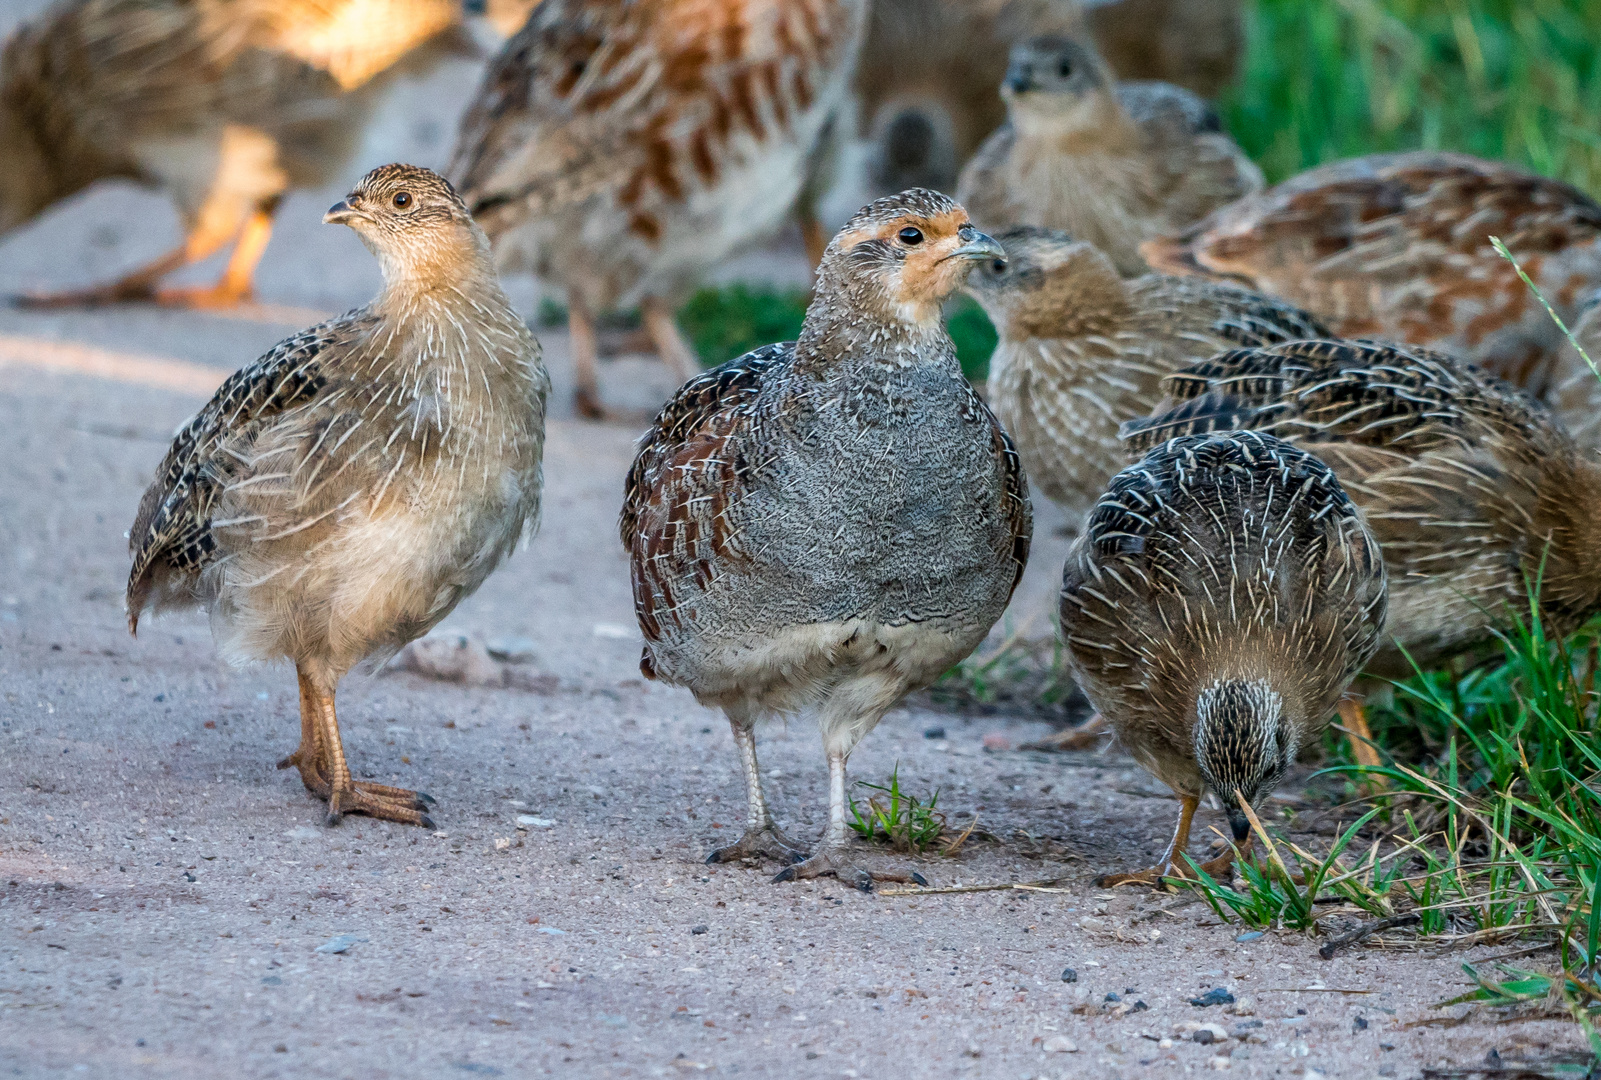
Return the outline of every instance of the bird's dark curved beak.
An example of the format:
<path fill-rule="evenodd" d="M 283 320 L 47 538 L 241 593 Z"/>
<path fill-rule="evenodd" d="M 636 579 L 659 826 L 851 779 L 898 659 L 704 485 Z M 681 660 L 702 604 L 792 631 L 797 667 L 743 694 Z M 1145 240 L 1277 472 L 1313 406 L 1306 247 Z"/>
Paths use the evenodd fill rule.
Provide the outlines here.
<path fill-rule="evenodd" d="M 1033 70 L 1031 65 L 1021 64 L 1009 67 L 1004 80 L 1004 86 L 1014 94 L 1023 93 L 1034 88 Z"/>
<path fill-rule="evenodd" d="M 994 259 L 1004 262 L 1008 258 L 1005 250 L 999 242 L 969 225 L 964 227 L 958 231 L 958 237 L 963 243 L 953 251 L 945 258 L 957 258 L 978 261 Z"/>
<path fill-rule="evenodd" d="M 354 219 L 362 215 L 349 204 L 348 200 L 342 200 L 331 206 L 322 219 L 325 224 L 348 224 Z"/>
<path fill-rule="evenodd" d="M 1239 806 L 1232 806 L 1227 808 L 1227 815 L 1233 836 L 1236 843 L 1242 843 L 1250 836 L 1252 829 L 1251 821 Z"/>

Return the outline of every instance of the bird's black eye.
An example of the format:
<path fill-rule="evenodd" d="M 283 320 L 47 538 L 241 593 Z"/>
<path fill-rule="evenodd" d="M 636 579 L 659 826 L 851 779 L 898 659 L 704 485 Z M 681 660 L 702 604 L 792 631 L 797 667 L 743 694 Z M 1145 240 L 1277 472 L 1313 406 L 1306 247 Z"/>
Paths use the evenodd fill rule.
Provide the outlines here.
<path fill-rule="evenodd" d="M 1073 73 L 1073 66 L 1070 61 L 1065 59 L 1060 62 L 1059 69 L 1059 76 L 1064 79 L 1070 78 Z"/>
<path fill-rule="evenodd" d="M 393 204 L 396 208 L 403 209 L 407 208 L 412 202 L 412 197 L 410 193 L 406 191 L 400 191 L 395 194 L 392 200 Z"/>
<path fill-rule="evenodd" d="M 924 238 L 923 234 L 919 229 L 912 227 L 907 227 L 900 230 L 898 234 L 898 239 L 904 244 L 908 246 L 914 246 L 921 243 Z"/>
<path fill-rule="evenodd" d="M 989 269 L 991 273 L 998 276 L 1004 272 L 1007 266 L 1006 260 L 996 259 L 989 264 Z"/>

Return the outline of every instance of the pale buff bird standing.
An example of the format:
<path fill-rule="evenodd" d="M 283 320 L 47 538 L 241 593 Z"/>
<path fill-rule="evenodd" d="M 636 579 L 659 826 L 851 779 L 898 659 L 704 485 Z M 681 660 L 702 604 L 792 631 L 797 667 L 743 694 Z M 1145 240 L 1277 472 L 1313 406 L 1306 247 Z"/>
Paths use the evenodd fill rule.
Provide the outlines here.
<path fill-rule="evenodd" d="M 466 49 L 454 0 L 63 0 L 11 35 L 0 61 L 0 236 L 98 180 L 126 177 L 170 195 L 182 218 L 185 242 L 168 254 L 100 287 L 25 297 L 27 304 L 71 305 L 148 301 L 187 306 L 230 306 L 251 297 L 254 270 L 269 240 L 274 212 L 286 191 L 331 183 L 347 168 L 386 76 L 405 61 L 416 63 Z M 231 246 L 232 251 L 220 280 L 204 288 L 162 288 L 166 275 Z"/>
<path fill-rule="evenodd" d="M 464 120 L 451 174 L 492 242 L 502 269 L 527 269 L 566 291 L 580 413 L 603 416 L 596 375 L 595 313 L 637 303 L 657 350 L 681 380 L 701 370 L 672 317 L 676 303 L 707 270 L 780 229 L 802 193 L 814 154 L 845 101 L 865 19 L 867 0 L 544 0 L 491 64 L 477 99 Z M 822 235 L 812 223 L 812 245 L 820 252 Z"/>
<path fill-rule="evenodd" d="M 499 287 L 486 240 L 449 184 L 425 169 L 391 164 L 370 172 L 323 220 L 350 226 L 379 258 L 384 288 L 369 305 L 295 335 L 229 378 L 213 398 L 176 436 L 130 532 L 133 563 L 126 592 L 130 631 L 146 608 L 200 604 L 209 610 L 219 650 L 229 662 L 291 660 L 300 679 L 301 746 L 278 767 L 297 766 L 307 789 L 327 800 L 329 825 L 350 811 L 430 827 L 426 795 L 351 779 L 333 702 L 342 675 L 364 660 L 379 662 L 434 626 L 481 583 L 535 523 L 539 510 L 547 380 L 537 344 Z"/>
<path fill-rule="evenodd" d="M 1140 764 L 1170 786 L 1181 801 L 1173 838 L 1154 868 L 1101 877 L 1097 885 L 1158 884 L 1164 876 L 1193 877 L 1184 858 L 1198 801 L 1210 790 L 1223 804 L 1235 841 L 1249 848 L 1252 816 L 1293 765 L 1299 750 L 1320 738 L 1347 686 L 1379 645 L 1386 612 L 1385 566 L 1377 543 L 1331 469 L 1303 450 L 1256 431 L 1229 431 L 1162 441 L 1114 478 L 1065 561 L 1060 607 L 1062 633 L 1074 678 Z M 1202 867 L 1213 877 L 1225 877 L 1233 850 Z"/>
<path fill-rule="evenodd" d="M 1146 240 L 1184 228 L 1221 206 L 1262 189 L 1262 173 L 1221 129 L 1216 112 L 1193 93 L 1163 82 L 1119 82 L 1085 39 L 1046 35 L 1014 45 L 1001 93 L 1007 104 L 1008 121 L 990 136 L 961 173 L 957 195 L 980 226 L 996 231 L 1019 224 L 1061 229 L 1105 251 L 1121 274 L 1131 277 L 1149 270 L 1138 248 Z"/>
<path fill-rule="evenodd" d="M 1489 237 L 1500 237 L 1562 317 L 1570 322 L 1601 284 L 1601 206 L 1573 186 L 1510 165 L 1460 154 L 1426 151 L 1365 156 L 1321 166 L 1224 208 L 1187 229 L 1146 243 L 1142 253 L 1162 273 L 1201 275 L 1277 295 L 1314 313 L 1339 336 L 1382 338 L 1447 351 L 1548 400 L 1556 380 L 1552 369 L 1564 337 L 1510 264 L 1495 251 Z"/>
<path fill-rule="evenodd" d="M 1000 246 L 971 226 L 961 208 L 943 195 L 916 189 L 872 203 L 852 218 L 823 255 L 815 294 L 798 341 L 764 347 L 705 373 L 681 388 L 644 437 L 628 481 L 619 532 L 631 558 L 636 610 L 646 643 L 641 665 L 646 675 L 689 688 L 701 703 L 725 710 L 739 751 L 750 805 L 746 831 L 740 841 L 711 853 L 710 862 L 765 855 L 790 863 L 804 856 L 774 824 L 757 764 L 754 727 L 759 717 L 815 711 L 829 766 L 829 818 L 822 844 L 779 879 L 833 874 L 866 890 L 877 875 L 856 866 L 846 846 L 845 764 L 854 746 L 906 692 L 927 685 L 976 647 L 1002 613 L 1027 561 L 1032 517 L 1023 473 L 1009 439 L 963 376 L 939 311 L 974 262 L 1002 256 Z"/>
<path fill-rule="evenodd" d="M 1111 479 L 1128 461 L 1128 450 L 1118 435 L 1121 423 L 1145 416 L 1164 398 L 1163 377 L 1229 348 L 1328 336 L 1316 319 L 1290 304 L 1225 284 L 1153 274 L 1125 280 L 1103 252 L 1064 233 L 1021 225 L 996 234 L 1008 257 L 981 265 L 967 278 L 966 291 L 978 300 L 998 330 L 999 341 L 990 361 L 987 400 L 1017 444 L 1033 486 L 1063 507 L 1075 528 L 1087 517 Z"/>

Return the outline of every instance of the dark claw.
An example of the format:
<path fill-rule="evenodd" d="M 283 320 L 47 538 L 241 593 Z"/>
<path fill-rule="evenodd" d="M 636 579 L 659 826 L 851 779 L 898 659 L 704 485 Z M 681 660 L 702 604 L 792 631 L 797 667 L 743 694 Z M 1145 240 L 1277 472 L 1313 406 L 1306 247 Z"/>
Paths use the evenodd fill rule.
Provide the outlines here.
<path fill-rule="evenodd" d="M 910 876 L 913 883 L 923 887 L 928 887 L 928 882 L 919 872 L 913 871 Z"/>
<path fill-rule="evenodd" d="M 330 810 L 325 817 L 325 825 L 328 827 L 336 827 L 340 825 L 343 819 L 343 813 L 339 811 Z"/>
<path fill-rule="evenodd" d="M 796 876 L 792 865 L 785 868 L 777 873 L 772 880 L 772 883 L 780 883 L 796 880 Z"/>
<path fill-rule="evenodd" d="M 437 800 L 427 793 L 421 792 L 416 792 L 415 795 L 418 802 L 422 805 L 417 808 L 421 809 L 426 806 L 436 805 Z"/>
<path fill-rule="evenodd" d="M 789 861 L 791 865 L 798 864 L 805 861 L 806 855 L 797 851 L 792 851 L 788 853 L 789 857 Z"/>
<path fill-rule="evenodd" d="M 276 768 L 280 770 L 288 768 L 294 764 L 292 755 L 283 758 L 276 763 Z"/>
<path fill-rule="evenodd" d="M 422 814 L 419 825 L 429 830 L 435 830 L 437 827 L 432 819 L 426 814 Z"/>

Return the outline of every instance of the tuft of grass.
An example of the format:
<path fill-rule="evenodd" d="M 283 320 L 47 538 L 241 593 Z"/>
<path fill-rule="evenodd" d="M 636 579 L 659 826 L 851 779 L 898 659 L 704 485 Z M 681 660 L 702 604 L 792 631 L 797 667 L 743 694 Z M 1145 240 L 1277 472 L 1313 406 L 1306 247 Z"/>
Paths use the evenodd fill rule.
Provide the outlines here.
<path fill-rule="evenodd" d="M 1499 635 L 1500 656 L 1464 672 L 1422 671 L 1397 684 L 1392 704 L 1369 703 L 1369 721 L 1388 763 L 1373 769 L 1338 763 L 1333 771 L 1386 778 L 1385 789 L 1368 797 L 1371 808 L 1339 836 L 1326 855 L 1316 855 L 1253 824 L 1269 855 L 1266 864 L 1240 866 L 1241 889 L 1202 875 L 1196 888 L 1223 920 L 1317 932 L 1320 920 L 1336 910 L 1383 917 L 1415 913 L 1420 936 L 1460 943 L 1491 943 L 1520 937 L 1557 946 L 1563 975 L 1544 984 L 1596 1040 L 1590 1014 L 1601 1002 L 1601 726 L 1597 685 L 1601 619 L 1564 641 L 1547 633 L 1538 606 L 1538 589 L 1531 584 L 1529 613 Z M 1542 996 L 1528 974 L 1499 982 L 1471 973 L 1480 988 L 1450 1003 L 1477 1001 L 1500 1005 Z M 1367 852 L 1348 865 L 1341 856 L 1366 832 Z M 1296 862 L 1300 880 L 1287 866 L 1281 850 Z"/>
<path fill-rule="evenodd" d="M 854 797 L 849 799 L 850 827 L 865 839 L 888 842 L 898 851 L 921 852 L 936 844 L 945 832 L 946 818 L 937 808 L 938 798 L 937 790 L 925 801 L 903 790 L 899 784 L 897 763 L 886 784 L 880 785 L 858 780 L 856 786 L 874 792 L 864 803 L 858 803 Z"/>
<path fill-rule="evenodd" d="M 1220 104 L 1227 127 L 1273 182 L 1330 160 L 1381 151 L 1424 148 L 1456 150 L 1518 163 L 1592 191 L 1601 189 L 1601 54 L 1601 6 L 1590 0 L 1346 0 L 1322 5 L 1293 0 L 1259 0 L 1247 8 L 1247 46 L 1241 79 Z"/>

